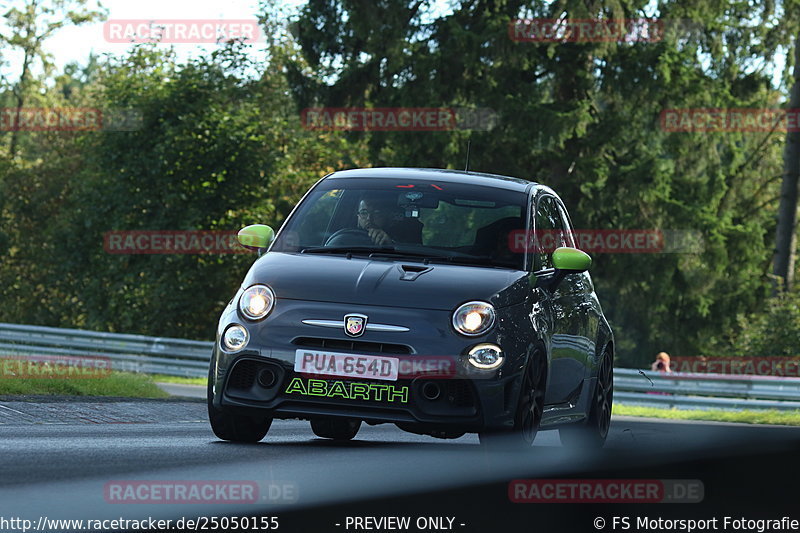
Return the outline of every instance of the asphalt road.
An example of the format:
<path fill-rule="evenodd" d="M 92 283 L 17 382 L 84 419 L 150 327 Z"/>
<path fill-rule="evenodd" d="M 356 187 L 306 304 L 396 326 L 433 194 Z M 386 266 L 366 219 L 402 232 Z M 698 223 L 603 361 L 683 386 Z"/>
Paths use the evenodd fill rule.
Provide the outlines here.
<path fill-rule="evenodd" d="M 553 531 L 595 531 L 589 516 L 618 513 L 630 506 L 591 504 L 554 505 L 514 504 L 509 501 L 508 483 L 517 478 L 557 479 L 564 478 L 682 479 L 699 481 L 702 487 L 701 504 L 633 504 L 635 512 L 656 508 L 659 515 L 711 512 L 720 508 L 765 513 L 798 513 L 800 497 L 800 429 L 711 423 L 615 418 L 606 448 L 595 453 L 561 448 L 555 431 L 540 432 L 534 447 L 525 453 L 498 453 L 481 448 L 473 435 L 447 441 L 405 433 L 390 425 L 363 426 L 355 442 L 342 445 L 316 438 L 305 421 L 275 421 L 266 439 L 259 444 L 245 445 L 219 442 L 208 428 L 203 402 L 174 401 L 20 402 L 0 400 L 0 517 L 29 517 L 101 519 L 158 517 L 176 519 L 182 517 L 267 514 L 280 517 L 281 531 L 355 531 L 345 525 L 347 516 L 397 515 L 453 517 L 452 529 L 467 531 L 526 530 L 529 520 L 559 528 Z M 256 487 L 254 502 L 240 498 L 224 503 L 118 503 L 110 491 L 139 480 L 154 484 L 217 481 Z"/>

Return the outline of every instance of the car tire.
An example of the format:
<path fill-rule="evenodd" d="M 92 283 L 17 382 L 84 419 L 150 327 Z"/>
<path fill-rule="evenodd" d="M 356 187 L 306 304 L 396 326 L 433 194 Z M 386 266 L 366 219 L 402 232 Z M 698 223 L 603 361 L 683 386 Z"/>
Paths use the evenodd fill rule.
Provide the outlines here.
<path fill-rule="evenodd" d="M 318 418 L 311 420 L 311 426 L 312 430 L 318 437 L 342 441 L 348 441 L 353 439 L 358 432 L 361 426 L 361 420 L 341 418 Z"/>
<path fill-rule="evenodd" d="M 526 449 L 531 447 L 539 429 L 543 413 L 546 384 L 546 359 L 541 352 L 534 352 L 525 370 L 517 408 L 514 419 L 514 427 L 509 430 L 501 431 L 479 432 L 479 438 L 481 445 L 490 448 L 515 449 Z"/>
<path fill-rule="evenodd" d="M 212 371 L 215 365 L 213 354 L 210 366 L 207 389 L 207 399 L 209 420 L 213 432 L 220 439 L 228 441 L 246 443 L 253 443 L 261 441 L 266 435 L 272 423 L 272 417 L 262 417 L 238 413 L 227 409 L 219 409 L 213 405 L 212 382 Z"/>
<path fill-rule="evenodd" d="M 562 444 L 566 447 L 601 448 L 605 443 L 610 428 L 611 414 L 613 403 L 613 356 L 607 347 L 602 354 L 597 381 L 588 418 L 584 424 L 566 426 L 559 429 L 559 436 Z"/>

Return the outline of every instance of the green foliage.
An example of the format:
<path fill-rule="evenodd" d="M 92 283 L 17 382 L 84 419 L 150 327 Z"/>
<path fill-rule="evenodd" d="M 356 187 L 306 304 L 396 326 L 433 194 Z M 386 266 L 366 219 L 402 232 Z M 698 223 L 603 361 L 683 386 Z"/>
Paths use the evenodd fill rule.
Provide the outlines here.
<path fill-rule="evenodd" d="M 464 162 L 468 138 L 472 140 L 471 169 L 534 179 L 555 188 L 566 202 L 577 229 L 646 228 L 694 230 L 703 234 L 703 254 L 612 254 L 596 256 L 592 271 L 605 311 L 616 331 L 620 365 L 640 363 L 659 350 L 688 354 L 701 353 L 711 334 L 734 327 L 735 315 L 755 309 L 771 289 L 766 274 L 771 257 L 784 136 L 780 133 L 695 133 L 663 131 L 658 120 L 662 110 L 672 108 L 758 108 L 779 106 L 781 94 L 771 88 L 767 66 L 773 61 L 776 47 L 787 46 L 797 22 L 793 16 L 779 16 L 768 5 L 755 14 L 746 2 L 662 2 L 655 13 L 648 2 L 455 2 L 448 13 L 435 13 L 428 2 L 404 3 L 419 8 L 413 17 L 401 9 L 380 10 L 381 40 L 374 39 L 375 19 L 374 4 L 343 0 L 308 2 L 295 25 L 306 62 L 320 70 L 290 69 L 293 92 L 301 105 L 407 107 L 488 107 L 499 113 L 499 126 L 487 132 L 373 132 L 360 135 L 368 141 L 371 161 L 380 165 L 460 168 Z M 520 18 L 563 18 L 659 18 L 684 22 L 658 42 L 529 43 L 509 39 L 508 22 Z"/>
<path fill-rule="evenodd" d="M 771 86 L 771 69 L 797 33 L 798 0 L 765 3 L 756 11 L 747 1 L 671 0 L 654 5 L 643 0 L 455 2 L 445 11 L 430 1 L 309 0 L 284 28 L 273 0 L 262 0 L 262 21 L 269 34 L 266 64 L 252 61 L 241 44 L 222 45 L 216 53 L 179 64 L 171 52 L 141 45 L 127 56 L 69 66 L 49 83 L 31 79 L 26 105 L 95 107 L 105 110 L 135 110 L 142 122 L 134 131 L 20 133 L 17 158 L 0 153 L 0 321 L 208 339 L 213 335 L 214 322 L 253 258 L 245 255 L 110 255 L 103 250 L 103 233 L 114 230 L 234 230 L 256 222 L 278 227 L 303 193 L 324 174 L 342 168 L 385 165 L 462 168 L 471 139 L 471 169 L 533 179 L 554 187 L 565 200 L 577 229 L 654 228 L 699 231 L 703 237 L 703 253 L 610 254 L 593 257 L 592 276 L 616 335 L 619 365 L 642 363 L 660 350 L 692 356 L 733 343 L 749 351 L 776 346 L 777 338 L 796 339 L 797 323 L 787 319 L 770 334 L 768 320 L 781 320 L 767 301 L 784 138 L 781 132 L 666 132 L 658 122 L 662 110 L 673 108 L 772 108 L 782 106 L 783 92 Z M 318 132 L 301 128 L 299 111 L 316 105 L 336 106 L 489 108 L 497 112 L 498 124 L 489 131 L 383 132 Z M 656 18 L 687 22 L 658 42 L 529 43 L 510 40 L 507 25 L 515 18 L 561 18 Z M 14 105 L 16 94 L 0 91 L 1 105 Z"/>
<path fill-rule="evenodd" d="M 42 80 L 34 78 L 33 65 L 40 64 L 46 77 L 53 71 L 52 57 L 45 51 L 44 44 L 55 32 L 68 25 L 78 26 L 102 19 L 105 14 L 102 9 L 94 10 L 88 5 L 88 0 L 20 0 L 12 5 L 4 14 L 5 22 L 4 31 L 0 31 L 0 43 L 20 53 L 22 58 L 19 77 L 14 84 L 9 99 L 17 110 L 30 105 L 32 96 L 36 94 L 35 88 L 42 85 Z M 20 134 L 18 130 L 12 130 L 9 136 L 9 152 L 12 157 L 18 154 Z"/>
<path fill-rule="evenodd" d="M 151 376 L 126 372 L 112 372 L 101 377 L 92 377 L 66 378 L 52 377 L 48 378 L 16 377 L 6 373 L 0 380 L 0 395 L 57 395 L 156 398 L 165 398 L 170 396 L 158 387 Z M 16 367 L 19 361 L 0 359 L 0 365 L 7 371 Z"/>
<path fill-rule="evenodd" d="M 800 290 L 781 293 L 767 300 L 762 308 L 750 314 L 741 314 L 736 317 L 736 326 L 713 338 L 708 353 L 710 355 L 717 355 L 751 357 L 797 357 L 800 353 Z"/>
<path fill-rule="evenodd" d="M 323 172 L 344 165 L 341 141 L 301 130 L 279 75 L 266 75 L 255 81 L 244 74 L 255 67 L 239 45 L 230 45 L 209 56 L 178 66 L 169 52 L 159 52 L 153 47 L 138 47 L 131 55 L 105 62 L 87 84 L 71 92 L 71 98 L 89 100 L 96 108 L 132 110 L 142 116 L 141 126 L 133 131 L 93 131 L 75 134 L 30 134 L 35 146 L 25 152 L 29 157 L 41 153 L 47 157 L 11 162 L 0 183 L 5 248 L 9 251 L 0 270 L 1 321 L 211 339 L 218 314 L 235 291 L 254 255 L 113 255 L 103 250 L 103 233 L 110 231 L 143 230 L 236 230 L 251 223 L 267 223 L 277 228 L 301 195 Z M 62 85 L 75 86 L 67 78 Z"/>
<path fill-rule="evenodd" d="M 134 109 L 142 114 L 142 128 L 129 132 L 106 132 L 81 139 L 87 166 L 79 173 L 76 193 L 77 205 L 69 222 L 67 248 L 76 252 L 62 257 L 67 271 L 98 273 L 83 282 L 82 319 L 90 329 L 105 329 L 110 316 L 114 316 L 114 328 L 123 331 L 149 331 L 159 335 L 182 333 L 194 337 L 208 336 L 212 330 L 215 312 L 236 289 L 236 281 L 247 264 L 248 256 L 188 255 L 109 255 L 102 249 L 103 232 L 133 230 L 237 229 L 245 224 L 238 212 L 241 206 L 254 206 L 267 195 L 269 180 L 279 154 L 275 148 L 267 143 L 269 123 L 255 119 L 266 95 L 246 89 L 239 77 L 227 73 L 220 63 L 222 55 L 196 60 L 178 69 L 153 50 L 143 47 L 131 56 L 110 64 L 100 80 L 100 97 L 104 108 Z M 258 211 L 266 219 L 274 214 L 266 201 Z"/>

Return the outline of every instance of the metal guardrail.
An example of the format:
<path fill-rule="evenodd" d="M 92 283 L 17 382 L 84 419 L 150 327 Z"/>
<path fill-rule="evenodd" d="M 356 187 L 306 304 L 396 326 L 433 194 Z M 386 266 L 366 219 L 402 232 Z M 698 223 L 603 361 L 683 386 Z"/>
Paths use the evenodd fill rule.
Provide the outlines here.
<path fill-rule="evenodd" d="M 206 377 L 213 343 L 172 338 L 150 337 L 138 335 L 110 333 L 48 327 L 0 323 L 0 356 L 32 357 L 37 356 L 76 357 L 105 357 L 109 359 L 114 370 L 187 377 Z"/>
<path fill-rule="evenodd" d="M 732 410 L 755 409 L 800 410 L 800 378 L 765 376 L 700 373 L 664 373 L 644 371 L 644 375 L 637 369 L 616 368 L 614 372 L 614 400 L 625 404 L 667 408 L 692 409 L 721 409 Z"/>
<path fill-rule="evenodd" d="M 39 356 L 107 357 L 115 370 L 188 377 L 206 377 L 213 343 L 172 338 L 160 338 L 137 335 L 85 331 L 81 330 L 0 323 L 0 356 L 32 357 Z M 669 408 L 718 409 L 767 409 L 790 410 L 800 409 L 800 378 L 715 374 L 662 373 L 621 368 L 614 369 L 614 399 L 624 404 Z"/>

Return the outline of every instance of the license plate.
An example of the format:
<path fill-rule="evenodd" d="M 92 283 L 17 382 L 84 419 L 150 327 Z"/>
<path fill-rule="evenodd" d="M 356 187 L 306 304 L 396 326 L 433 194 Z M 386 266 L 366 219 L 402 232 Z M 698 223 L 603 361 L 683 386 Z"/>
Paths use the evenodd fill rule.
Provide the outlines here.
<path fill-rule="evenodd" d="M 294 370 L 299 373 L 314 374 L 393 381 L 397 381 L 399 369 L 399 358 L 376 356 L 314 351 L 297 349 Z"/>

